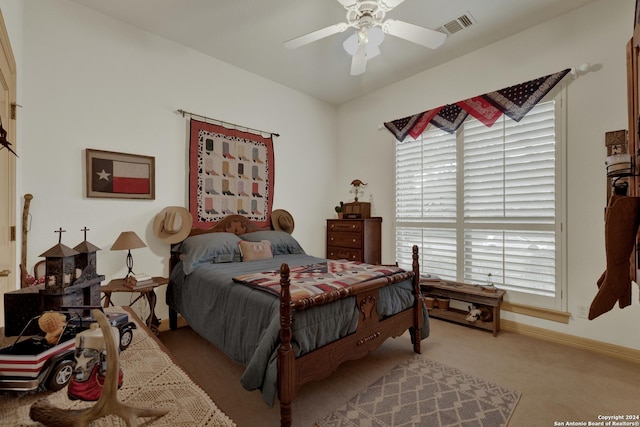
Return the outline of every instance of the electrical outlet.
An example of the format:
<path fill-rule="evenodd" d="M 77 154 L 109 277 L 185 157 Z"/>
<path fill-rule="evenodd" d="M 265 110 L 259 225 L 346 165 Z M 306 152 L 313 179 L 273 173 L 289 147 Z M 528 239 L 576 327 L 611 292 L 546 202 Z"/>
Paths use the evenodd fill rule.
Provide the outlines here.
<path fill-rule="evenodd" d="M 576 314 L 578 318 L 582 318 L 587 319 L 588 317 L 588 313 L 589 311 L 587 306 L 583 305 L 577 305 L 577 312 Z"/>

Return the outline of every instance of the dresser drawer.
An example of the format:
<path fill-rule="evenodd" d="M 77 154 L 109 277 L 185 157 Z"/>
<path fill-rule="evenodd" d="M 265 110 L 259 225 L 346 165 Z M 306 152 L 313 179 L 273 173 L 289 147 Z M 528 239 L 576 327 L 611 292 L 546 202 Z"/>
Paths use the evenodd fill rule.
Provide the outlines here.
<path fill-rule="evenodd" d="M 328 231 L 330 232 L 334 231 L 347 232 L 355 232 L 359 233 L 362 232 L 363 228 L 362 222 L 360 221 L 338 220 L 340 221 L 328 221 Z"/>
<path fill-rule="evenodd" d="M 357 233 L 335 232 L 329 232 L 327 236 L 327 246 L 338 246 L 350 248 L 362 248 L 362 238 L 361 234 Z"/>
<path fill-rule="evenodd" d="M 329 246 L 327 250 L 327 259 L 344 259 L 354 261 L 358 261 L 362 259 L 362 251 L 357 249 L 342 248 L 338 247 L 333 247 Z"/>
<path fill-rule="evenodd" d="M 381 228 L 382 218 L 378 217 L 373 218 L 349 219 L 327 219 L 326 236 L 326 258 L 331 259 L 344 259 L 352 261 L 358 261 L 373 264 L 381 264 Z"/>

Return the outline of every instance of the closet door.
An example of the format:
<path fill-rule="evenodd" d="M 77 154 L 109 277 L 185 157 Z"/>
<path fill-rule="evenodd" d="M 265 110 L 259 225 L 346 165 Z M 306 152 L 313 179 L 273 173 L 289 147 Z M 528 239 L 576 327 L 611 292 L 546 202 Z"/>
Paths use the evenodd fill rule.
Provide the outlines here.
<path fill-rule="evenodd" d="M 16 252 L 16 180 L 16 158 L 6 147 L 0 150 L 0 299 L 0 326 L 4 325 L 3 293 L 15 290 L 20 277 L 20 273 L 17 269 Z M 8 142 L 12 143 L 11 148 L 16 151 L 15 121 L 12 115 L 12 109 L 16 99 L 16 66 L 2 14 L 0 10 L 0 118 L 3 127 L 7 132 L 6 138 Z"/>

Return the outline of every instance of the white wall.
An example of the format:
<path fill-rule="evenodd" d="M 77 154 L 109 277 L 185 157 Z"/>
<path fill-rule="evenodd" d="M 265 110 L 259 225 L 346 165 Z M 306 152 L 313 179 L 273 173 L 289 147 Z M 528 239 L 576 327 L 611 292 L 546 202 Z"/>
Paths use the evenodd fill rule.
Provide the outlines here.
<path fill-rule="evenodd" d="M 253 128 L 280 133 L 274 141 L 275 159 L 275 186 L 273 208 L 284 208 L 292 213 L 296 224 L 294 235 L 308 252 L 315 255 L 324 255 L 324 219 L 334 214 L 331 194 L 333 161 L 337 156 L 337 108 L 176 44 L 149 34 L 65 0 L 25 0 L 24 5 L 24 93 L 20 118 L 23 124 L 22 185 L 17 194 L 32 193 L 31 205 L 32 223 L 28 238 L 28 264 L 33 265 L 42 253 L 57 243 L 58 235 L 54 231 L 61 227 L 67 231 L 61 240 L 71 248 L 83 240 L 81 228 L 90 228 L 87 240 L 101 248 L 98 254 L 98 271 L 108 280 L 125 276 L 125 252 L 108 250 L 121 231 L 134 230 L 146 243 L 149 248 L 133 250 L 134 271 L 167 276 L 169 246 L 158 240 L 152 232 L 153 217 L 167 205 L 188 206 L 188 120 L 175 112 L 180 109 Z M 85 197 L 85 152 L 88 148 L 156 156 L 156 200 L 89 199 Z M 160 290 L 158 316 L 165 318 L 164 290 Z"/>
<path fill-rule="evenodd" d="M 393 137 L 385 130 L 377 130 L 381 123 L 587 62 L 600 65 L 600 69 L 570 83 L 568 90 L 568 257 L 568 310 L 574 312 L 577 305 L 589 305 L 596 291 L 595 281 L 604 268 L 603 209 L 606 202 L 604 132 L 627 128 L 625 46 L 632 33 L 634 0 L 602 0 L 431 70 L 344 105 L 339 109 L 63 0 L 0 0 L 13 44 L 18 39 L 19 95 L 19 133 L 20 153 L 18 194 L 32 193 L 32 224 L 29 236 L 29 264 L 57 241 L 56 228 L 67 229 L 62 242 L 72 247 L 81 240 L 81 227 L 91 228 L 88 240 L 103 249 L 98 253 L 98 269 L 110 279 L 124 275 L 124 254 L 107 250 L 122 229 L 134 229 L 150 248 L 134 250 L 135 269 L 153 274 L 167 274 L 167 246 L 157 240 L 150 229 L 154 215 L 167 205 L 187 205 L 187 121 L 174 112 L 179 108 L 223 120 L 280 133 L 275 142 L 276 175 L 274 208 L 288 209 L 297 221 L 294 234 L 311 254 L 323 255 L 325 219 L 334 215 L 333 206 L 340 200 L 350 200 L 348 183 L 356 177 L 368 183 L 366 201 L 372 193 L 375 214 L 383 217 L 383 262 L 395 260 L 393 238 Z M 157 195 L 154 201 L 105 200 L 84 198 L 84 148 L 95 148 L 156 156 Z M 636 302 L 623 310 L 617 308 L 593 321 L 572 317 L 568 325 L 506 313 L 503 318 L 637 349 L 639 307 Z M 164 294 L 160 291 L 158 315 L 165 317 Z"/>
<path fill-rule="evenodd" d="M 373 193 L 378 215 L 383 216 L 383 260 L 394 260 L 394 167 L 394 139 L 389 132 L 377 128 L 384 122 L 522 82 L 587 62 L 598 65 L 598 69 L 568 84 L 568 152 L 567 167 L 568 220 L 567 224 L 568 248 L 568 311 L 575 313 L 577 305 L 590 305 L 597 289 L 595 282 L 605 268 L 603 210 L 606 203 L 605 151 L 604 132 L 627 128 L 626 67 L 625 47 L 633 32 L 634 0 L 601 0 L 436 68 L 429 70 L 369 95 L 341 106 L 339 111 L 341 158 L 339 182 L 347 182 L 356 177 L 369 182 L 368 190 Z M 632 348 L 640 349 L 639 333 L 637 327 L 640 311 L 637 287 L 634 291 L 634 304 L 622 310 L 617 308 L 593 321 L 572 317 L 567 325 L 504 312 L 504 318 L 536 326 Z"/>

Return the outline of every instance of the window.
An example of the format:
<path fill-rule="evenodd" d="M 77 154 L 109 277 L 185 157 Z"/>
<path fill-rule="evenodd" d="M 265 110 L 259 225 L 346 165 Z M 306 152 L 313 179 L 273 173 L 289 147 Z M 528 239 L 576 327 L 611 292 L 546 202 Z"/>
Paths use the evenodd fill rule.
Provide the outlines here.
<path fill-rule="evenodd" d="M 469 118 L 453 135 L 436 128 L 428 130 L 415 140 L 410 138 L 396 145 L 396 257 L 401 266 L 411 266 L 411 246 L 419 245 L 421 272 L 434 273 L 445 279 L 468 283 L 483 284 L 490 282 L 507 291 L 507 298 L 512 302 L 558 309 L 562 307 L 562 206 L 562 185 L 564 168 L 560 167 L 563 151 L 562 127 L 564 114 L 561 91 L 556 96 L 538 104 L 518 123 L 503 115 L 492 127 L 487 127 L 477 120 Z"/>

